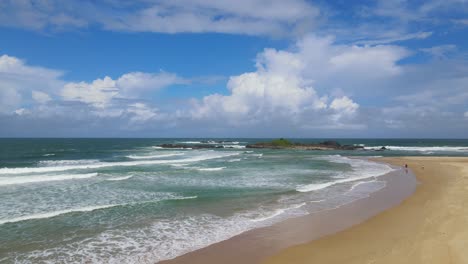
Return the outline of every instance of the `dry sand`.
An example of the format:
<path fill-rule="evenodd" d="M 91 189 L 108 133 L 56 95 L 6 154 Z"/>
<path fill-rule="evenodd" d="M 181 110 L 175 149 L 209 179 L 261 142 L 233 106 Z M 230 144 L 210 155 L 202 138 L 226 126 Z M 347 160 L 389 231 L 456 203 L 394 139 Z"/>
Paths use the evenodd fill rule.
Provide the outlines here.
<path fill-rule="evenodd" d="M 335 234 L 304 244 L 288 248 L 273 256 L 266 259 L 265 263 L 272 264 L 316 263 L 320 264 L 335 263 L 357 263 L 361 264 L 374 263 L 425 263 L 468 263 L 468 158 L 434 157 L 403 157 L 399 158 L 383 158 L 379 160 L 400 166 L 407 163 L 421 183 L 417 188 L 414 194 L 399 205 L 381 213 L 356 226 Z"/>

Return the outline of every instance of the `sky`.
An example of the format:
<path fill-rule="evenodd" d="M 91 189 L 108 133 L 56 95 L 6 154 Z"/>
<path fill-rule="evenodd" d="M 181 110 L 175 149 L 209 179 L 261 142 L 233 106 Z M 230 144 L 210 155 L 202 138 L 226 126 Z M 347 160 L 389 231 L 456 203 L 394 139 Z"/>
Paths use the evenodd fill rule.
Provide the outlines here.
<path fill-rule="evenodd" d="M 468 0 L 431 0 L 421 1 L 387 0 L 354 1 L 258 0 L 171 0 L 100 0 L 0 0 L 0 137 L 256 137 L 354 138 L 468 138 Z"/>

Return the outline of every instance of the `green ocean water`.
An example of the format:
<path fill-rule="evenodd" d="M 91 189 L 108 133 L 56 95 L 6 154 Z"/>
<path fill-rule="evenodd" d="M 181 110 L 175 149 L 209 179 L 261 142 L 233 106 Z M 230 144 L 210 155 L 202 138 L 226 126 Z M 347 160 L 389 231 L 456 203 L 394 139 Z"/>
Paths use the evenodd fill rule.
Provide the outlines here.
<path fill-rule="evenodd" d="M 360 139 L 339 139 L 340 144 L 363 145 L 364 151 L 324 151 L 256 150 L 243 148 L 247 144 L 267 139 L 0 139 L 0 263 L 153 263 L 159 260 L 171 258 L 228 238 L 251 229 L 272 224 L 285 219 L 339 206 L 363 197 L 384 187 L 386 182 L 377 177 L 394 169 L 389 166 L 368 161 L 364 158 L 371 156 L 419 155 L 468 156 L 468 140 Z M 227 148 L 197 150 L 193 149 L 164 149 L 157 146 L 164 143 L 198 144 L 203 142 Z M 322 139 L 292 139 L 301 142 L 318 142 Z M 348 156 L 358 156 L 364 159 L 355 159 Z M 384 145 L 388 150 L 378 151 Z"/>

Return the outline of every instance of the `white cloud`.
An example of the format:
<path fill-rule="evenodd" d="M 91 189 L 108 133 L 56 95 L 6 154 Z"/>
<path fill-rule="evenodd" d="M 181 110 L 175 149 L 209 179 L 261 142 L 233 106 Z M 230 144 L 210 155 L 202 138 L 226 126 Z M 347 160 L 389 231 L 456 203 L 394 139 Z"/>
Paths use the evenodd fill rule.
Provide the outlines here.
<path fill-rule="evenodd" d="M 0 113 L 8 113 L 12 111 L 18 107 L 21 103 L 21 96 L 14 88 L 1 86 L 0 89 Z"/>
<path fill-rule="evenodd" d="M 63 83 L 58 79 L 62 76 L 62 72 L 60 71 L 29 65 L 24 61 L 12 56 L 2 55 L 0 59 L 0 112 L 11 112 L 20 107 L 23 102 L 29 100 L 33 90 L 38 92 L 45 91 L 56 91 Z"/>
<path fill-rule="evenodd" d="M 286 2 L 279 0 L 242 0 L 238 1 L 228 0 L 210 1 L 202 0 L 148 1 L 144 0 L 128 2 L 120 2 L 108 1 L 97 3 L 93 1 L 60 1 L 56 0 L 42 1 L 21 1 L 7 0 L 0 4 L 0 25 L 20 27 L 37 30 L 76 28 L 82 28 L 94 24 L 101 25 L 104 29 L 130 31 L 143 31 L 167 33 L 190 32 L 213 32 L 258 35 L 272 35 L 289 34 L 291 30 L 298 29 L 308 26 L 319 14 L 319 10 L 306 1 L 302 0 L 290 0 Z"/>
<path fill-rule="evenodd" d="M 40 104 L 44 104 L 50 101 L 51 99 L 51 97 L 46 93 L 39 91 L 32 90 L 32 98 L 37 102 Z"/>
<path fill-rule="evenodd" d="M 118 95 L 118 89 L 116 86 L 116 82 L 107 76 L 102 79 L 97 79 L 90 83 L 85 82 L 73 83 L 67 83 L 64 87 L 61 92 L 62 97 L 66 100 L 73 101 L 79 101 L 90 104 L 100 108 L 107 106 L 111 102 L 112 98 Z"/>
<path fill-rule="evenodd" d="M 108 106 L 114 98 L 137 98 L 143 93 L 147 91 L 152 91 L 176 84 L 187 84 L 191 81 L 181 78 L 175 74 L 163 72 L 155 74 L 154 73 L 132 72 L 123 75 L 115 80 L 107 76 L 102 79 L 97 79 L 90 83 L 84 82 L 72 82 L 65 84 L 61 92 L 61 96 L 66 100 L 71 101 L 80 101 L 101 108 Z"/>
<path fill-rule="evenodd" d="M 354 102 L 349 98 L 345 96 L 344 96 L 340 98 L 336 98 L 331 102 L 330 107 L 332 109 L 339 112 L 343 112 L 345 114 L 352 114 L 356 112 L 356 111 L 359 107 L 359 105 Z"/>
<path fill-rule="evenodd" d="M 468 118 L 468 112 L 467 110 L 464 114 L 464 117 L 467 118 Z"/>
<path fill-rule="evenodd" d="M 446 58 L 447 54 L 451 52 L 453 52 L 457 49 L 456 45 L 448 44 L 447 45 L 443 45 L 435 46 L 428 48 L 422 48 L 421 51 L 422 51 L 429 54 L 438 59 L 441 59 Z"/>
<path fill-rule="evenodd" d="M 156 108 L 152 108 L 143 103 L 136 103 L 128 106 L 127 111 L 127 113 L 130 113 L 131 115 L 130 121 L 135 122 L 144 122 L 153 119 L 159 119 L 163 118 L 164 115 L 159 113 L 159 110 Z"/>
<path fill-rule="evenodd" d="M 175 74 L 165 72 L 155 73 L 132 72 L 123 75 L 116 80 L 116 86 L 120 89 L 123 94 L 130 96 L 145 90 L 154 90 L 176 84 L 189 84 L 190 81 L 180 77 Z"/>
<path fill-rule="evenodd" d="M 363 74 L 368 75 L 367 70 L 372 69 L 377 76 L 397 74 L 399 69 L 394 62 L 402 56 L 399 52 L 405 53 L 396 48 L 389 46 L 363 47 L 334 45 L 331 38 L 319 38 L 311 36 L 300 41 L 289 51 L 281 51 L 273 49 L 266 49 L 257 56 L 256 65 L 257 71 L 231 77 L 227 85 L 230 95 L 215 94 L 207 96 L 199 101 L 195 101 L 191 113 L 194 119 L 221 119 L 234 125 L 245 124 L 256 124 L 280 118 L 299 124 L 304 127 L 317 124 L 325 124 L 329 127 L 344 127 L 341 122 L 350 122 L 352 118 L 357 112 L 359 105 L 346 96 L 331 98 L 332 102 L 328 104 L 329 94 L 319 96 L 312 84 L 320 86 L 322 82 L 316 77 L 324 75 L 331 76 L 340 74 L 344 71 L 350 71 L 360 76 L 356 78 L 364 78 Z M 376 60 L 377 57 L 382 57 L 383 61 Z"/>

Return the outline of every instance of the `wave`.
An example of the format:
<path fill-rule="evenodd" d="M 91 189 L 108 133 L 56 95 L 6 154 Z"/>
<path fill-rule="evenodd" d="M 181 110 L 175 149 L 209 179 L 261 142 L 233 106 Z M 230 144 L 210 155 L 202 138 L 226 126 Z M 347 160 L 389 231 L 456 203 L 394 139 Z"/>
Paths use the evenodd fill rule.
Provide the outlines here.
<path fill-rule="evenodd" d="M 240 149 L 244 149 L 247 147 L 243 145 L 222 145 L 223 148 L 227 148 Z"/>
<path fill-rule="evenodd" d="M 48 153 L 43 155 L 41 156 L 54 156 L 57 154 L 52 153 Z"/>
<path fill-rule="evenodd" d="M 127 158 L 134 159 L 152 159 L 168 157 L 184 155 L 184 153 L 168 153 L 170 154 L 166 154 L 150 155 L 141 156 L 137 155 L 132 155 L 126 156 Z"/>
<path fill-rule="evenodd" d="M 202 142 L 200 141 L 181 141 L 177 143 L 186 144 L 202 144 Z M 207 142 L 206 144 L 208 144 Z"/>
<path fill-rule="evenodd" d="M 297 191 L 302 192 L 307 192 L 319 190 L 324 189 L 331 186 L 336 184 L 341 183 L 342 181 L 331 181 L 333 182 L 322 183 L 314 184 L 310 184 L 302 186 L 296 188 Z M 347 180 L 343 181 L 343 182 L 345 182 Z M 354 181 L 353 179 L 352 181 Z"/>
<path fill-rule="evenodd" d="M 98 163 L 101 161 L 94 159 L 81 159 L 77 160 L 51 160 L 39 161 L 38 163 L 41 165 L 49 166 L 66 165 L 76 165 L 93 164 Z"/>
<path fill-rule="evenodd" d="M 98 175 L 98 173 L 89 173 L 85 174 L 74 174 L 52 175 L 44 175 L 30 176 L 4 177 L 0 177 L 0 186 L 11 185 L 21 184 L 34 183 L 43 182 L 58 181 L 78 179 L 82 179 L 94 177 Z"/>
<path fill-rule="evenodd" d="M 192 199 L 196 199 L 199 197 L 197 196 L 189 196 L 187 197 L 180 197 L 168 199 L 169 200 L 185 200 Z"/>
<path fill-rule="evenodd" d="M 328 182 L 316 183 L 305 185 L 299 186 L 295 189 L 299 192 L 307 192 L 321 190 L 337 184 L 351 182 L 364 179 L 371 178 L 383 175 L 395 170 L 388 166 L 388 165 L 361 159 L 353 159 L 345 157 L 338 155 L 333 155 L 324 157 L 331 162 L 341 163 L 345 163 L 351 165 L 352 171 L 342 175 L 348 177 L 346 178 Z"/>
<path fill-rule="evenodd" d="M 91 206 L 85 207 L 62 210 L 44 213 L 41 213 L 23 216 L 9 219 L 0 220 L 0 224 L 11 223 L 29 220 L 39 219 L 50 218 L 70 213 L 79 212 L 89 212 L 101 209 L 109 208 L 123 205 L 125 204 L 112 204 L 110 205 Z"/>
<path fill-rule="evenodd" d="M 359 182 L 353 185 L 347 192 L 348 193 L 353 191 L 357 188 L 363 185 L 376 184 L 382 185 L 382 188 L 386 186 L 386 182 L 385 181 L 381 181 L 374 180 L 370 181 Z"/>
<path fill-rule="evenodd" d="M 299 208 L 305 205 L 306 205 L 306 203 L 302 203 L 293 206 L 289 208 L 282 209 L 278 209 L 276 210 L 271 214 L 267 216 L 259 218 L 253 219 L 250 221 L 255 222 L 262 222 L 276 217 L 290 210 L 298 209 Z"/>
<path fill-rule="evenodd" d="M 468 147 L 466 146 L 433 146 L 429 147 L 417 146 L 383 146 L 387 149 L 385 150 L 405 151 L 426 152 L 468 152 Z M 379 147 L 365 147 L 366 150 L 379 150 L 383 147 L 381 146 L 377 146 Z"/>
<path fill-rule="evenodd" d="M 135 205 L 141 204 L 158 202 L 176 200 L 184 200 L 195 199 L 199 196 L 182 196 L 180 197 L 174 197 L 162 200 L 154 201 L 147 201 L 131 203 L 124 203 L 116 204 L 100 205 L 83 207 L 54 211 L 52 212 L 40 213 L 13 218 L 7 219 L 0 219 L 0 225 L 7 223 L 13 223 L 22 221 L 31 220 L 50 218 L 70 213 L 81 212 L 91 212 L 97 210 L 111 208 L 120 206 Z"/>
<path fill-rule="evenodd" d="M 220 171 L 226 168 L 227 167 L 215 167 L 213 168 L 195 168 L 196 170 L 203 171 Z"/>
<path fill-rule="evenodd" d="M 120 177 L 110 178 L 106 179 L 106 181 L 120 181 L 129 179 L 133 177 L 133 175 L 128 175 L 130 176 L 124 176 Z"/>
<path fill-rule="evenodd" d="M 113 167 L 120 166 L 118 167 L 147 165 L 168 164 L 170 165 L 180 163 L 188 163 L 220 158 L 232 156 L 241 154 L 239 152 L 231 152 L 227 153 L 217 152 L 205 152 L 208 154 L 183 159 L 169 160 L 143 160 L 120 162 L 102 162 L 89 164 L 77 165 L 71 165 L 51 167 L 37 167 L 15 168 L 0 168 L 0 174 L 16 174 L 37 173 L 41 173 L 63 171 L 71 170 L 90 169 L 95 169 L 109 167 Z"/>

